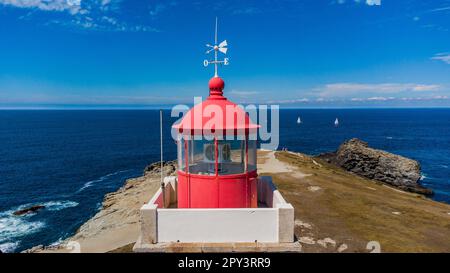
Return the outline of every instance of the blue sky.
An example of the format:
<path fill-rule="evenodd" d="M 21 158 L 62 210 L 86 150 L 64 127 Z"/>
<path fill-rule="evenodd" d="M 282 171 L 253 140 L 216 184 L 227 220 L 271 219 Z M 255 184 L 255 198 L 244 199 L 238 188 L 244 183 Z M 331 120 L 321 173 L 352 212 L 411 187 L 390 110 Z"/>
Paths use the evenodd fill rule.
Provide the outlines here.
<path fill-rule="evenodd" d="M 219 16 L 219 40 L 228 39 L 230 65 L 219 70 L 226 83 L 225 95 L 239 103 L 275 103 L 285 107 L 407 107 L 450 106 L 450 0 L 427 1 L 419 0 L 356 0 L 201 1 L 91 0 L 0 0 L 0 107 L 46 107 L 107 106 L 138 107 L 148 105 L 193 103 L 193 96 L 208 96 L 207 82 L 213 74 L 213 68 L 204 68 L 202 63 L 205 58 L 206 43 L 213 43 L 214 17 Z"/>

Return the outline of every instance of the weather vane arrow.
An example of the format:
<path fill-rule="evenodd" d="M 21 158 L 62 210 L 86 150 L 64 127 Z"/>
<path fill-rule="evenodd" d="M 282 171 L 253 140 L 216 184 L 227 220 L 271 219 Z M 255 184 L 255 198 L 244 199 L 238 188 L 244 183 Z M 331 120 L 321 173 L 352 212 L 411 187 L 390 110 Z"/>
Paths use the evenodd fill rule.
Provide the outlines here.
<path fill-rule="evenodd" d="M 218 43 L 218 37 L 217 39 L 218 33 L 218 20 L 216 16 L 215 33 L 215 38 L 214 45 L 209 44 L 205 44 L 208 49 L 205 54 L 208 54 L 214 51 L 214 60 L 208 61 L 210 60 L 204 60 L 203 64 L 206 68 L 209 64 L 214 64 L 215 68 L 215 77 L 218 77 L 218 66 L 219 64 L 228 65 L 229 63 L 229 59 L 227 58 L 222 59 L 224 60 L 218 60 L 218 52 L 220 52 L 224 54 L 226 54 L 228 50 L 227 45 L 228 47 L 227 41 L 225 40 L 219 44 Z"/>

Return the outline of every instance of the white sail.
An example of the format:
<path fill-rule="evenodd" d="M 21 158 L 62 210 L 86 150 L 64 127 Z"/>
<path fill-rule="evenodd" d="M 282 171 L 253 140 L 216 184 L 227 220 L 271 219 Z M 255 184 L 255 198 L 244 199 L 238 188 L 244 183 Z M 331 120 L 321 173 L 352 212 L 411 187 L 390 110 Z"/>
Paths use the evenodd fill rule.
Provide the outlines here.
<path fill-rule="evenodd" d="M 339 121 L 337 117 L 334 123 L 335 126 L 338 126 L 339 125 Z"/>
<path fill-rule="evenodd" d="M 298 117 L 297 122 L 297 124 L 301 124 L 302 122 L 300 117 Z"/>

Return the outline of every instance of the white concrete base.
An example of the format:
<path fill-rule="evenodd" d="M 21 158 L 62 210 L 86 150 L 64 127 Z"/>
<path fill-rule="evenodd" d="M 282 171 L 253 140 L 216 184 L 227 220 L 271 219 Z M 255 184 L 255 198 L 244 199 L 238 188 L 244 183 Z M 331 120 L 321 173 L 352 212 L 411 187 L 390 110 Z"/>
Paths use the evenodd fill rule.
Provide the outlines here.
<path fill-rule="evenodd" d="M 249 243 L 182 243 L 174 242 L 150 244 L 142 244 L 140 236 L 133 248 L 133 251 L 139 253 L 239 253 L 246 252 L 244 253 L 252 252 L 250 253 L 267 252 L 297 253 L 302 252 L 302 246 L 298 241 L 291 243 L 261 243 L 257 242 Z"/>
<path fill-rule="evenodd" d="M 150 202 L 141 208 L 141 236 L 133 249 L 140 252 L 151 251 L 169 246 L 176 249 L 180 247 L 189 249 L 194 245 L 203 252 L 213 244 L 218 244 L 229 250 L 239 244 L 239 249 L 243 249 L 244 244 L 250 250 L 257 246 L 261 249 L 269 245 L 292 244 L 294 240 L 294 210 L 291 204 L 287 203 L 275 187 L 270 177 L 259 177 L 257 186 L 258 190 L 258 202 L 262 206 L 258 208 L 211 209 L 181 209 L 173 208 L 176 203 L 176 187 L 177 181 L 176 177 L 166 177 L 164 195 L 161 189 L 154 195 Z"/>

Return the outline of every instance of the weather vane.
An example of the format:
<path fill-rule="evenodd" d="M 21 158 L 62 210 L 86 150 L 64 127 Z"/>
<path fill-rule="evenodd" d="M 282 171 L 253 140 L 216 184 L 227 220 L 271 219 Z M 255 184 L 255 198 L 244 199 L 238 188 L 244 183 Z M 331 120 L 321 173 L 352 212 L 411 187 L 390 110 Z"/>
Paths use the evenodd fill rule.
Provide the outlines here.
<path fill-rule="evenodd" d="M 218 41 L 217 35 L 218 31 L 218 21 L 216 16 L 215 33 L 215 40 L 214 45 L 207 44 L 205 45 L 209 48 L 206 52 L 206 54 L 208 54 L 213 51 L 214 51 L 214 60 L 210 61 L 205 59 L 203 63 L 206 68 L 209 64 L 214 64 L 215 68 L 215 77 L 218 77 L 218 66 L 219 64 L 228 65 L 229 63 L 229 59 L 227 58 L 222 59 L 224 60 L 218 60 L 218 53 L 219 51 L 224 54 L 226 54 L 228 49 L 227 46 L 228 45 L 226 40 L 217 45 Z"/>

